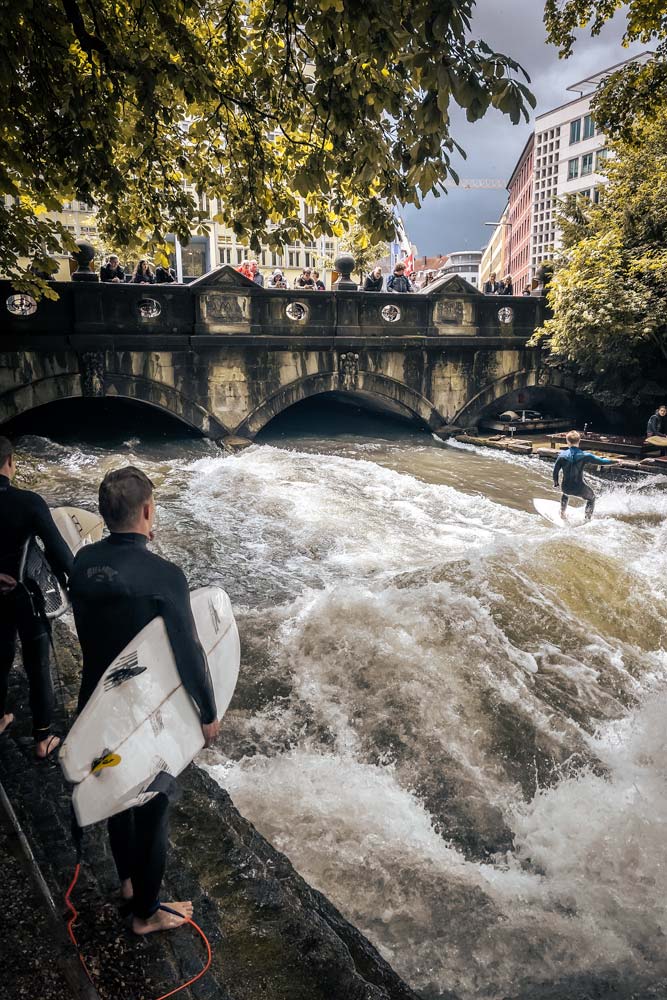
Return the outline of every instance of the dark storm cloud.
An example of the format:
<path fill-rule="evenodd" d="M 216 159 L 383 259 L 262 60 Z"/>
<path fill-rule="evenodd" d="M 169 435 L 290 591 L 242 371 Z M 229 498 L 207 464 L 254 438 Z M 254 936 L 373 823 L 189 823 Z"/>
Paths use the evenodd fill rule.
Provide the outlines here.
<path fill-rule="evenodd" d="M 572 58 L 560 61 L 556 48 L 546 44 L 542 0 L 478 0 L 474 22 L 475 37 L 482 38 L 497 51 L 510 55 L 524 67 L 531 77 L 531 88 L 537 99 L 536 114 L 543 113 L 575 97 L 566 88 L 592 74 L 616 64 L 644 50 L 646 46 L 636 45 L 624 50 L 621 41 L 625 28 L 625 17 L 621 11 L 596 39 L 581 31 Z M 498 220 L 508 199 L 505 191 L 466 191 L 453 188 L 446 197 L 427 199 L 421 210 L 406 207 L 404 217 L 410 238 L 416 244 L 421 255 L 485 246 L 491 231 L 483 222 Z M 452 115 L 454 137 L 467 151 L 467 160 L 454 163 L 461 177 L 508 179 L 533 125 L 512 126 L 509 119 L 492 110 L 479 122 L 472 125 L 466 122 L 464 113 L 457 109 Z"/>

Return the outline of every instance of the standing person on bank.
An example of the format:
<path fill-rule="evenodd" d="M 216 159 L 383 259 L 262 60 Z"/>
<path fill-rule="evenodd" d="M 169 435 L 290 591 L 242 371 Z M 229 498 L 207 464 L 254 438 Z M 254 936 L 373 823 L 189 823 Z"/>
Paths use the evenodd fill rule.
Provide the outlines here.
<path fill-rule="evenodd" d="M 50 626 L 43 612 L 42 594 L 19 581 L 19 570 L 24 546 L 34 535 L 43 542 L 48 562 L 65 590 L 72 565 L 72 553 L 57 529 L 45 500 L 36 493 L 15 488 L 12 483 L 16 470 L 14 450 L 8 438 L 0 437 L 0 734 L 15 718 L 6 709 L 9 674 L 14 660 L 17 633 L 21 642 L 23 664 L 29 683 L 29 699 L 32 714 L 36 756 L 41 760 L 47 757 L 60 745 L 60 739 L 51 733 L 54 698 L 49 659 Z"/>
<path fill-rule="evenodd" d="M 155 283 L 155 278 L 147 259 L 141 259 L 137 264 L 132 276 L 131 283 L 148 283 L 150 284 Z"/>
<path fill-rule="evenodd" d="M 102 265 L 100 269 L 100 281 L 108 283 L 124 283 L 125 279 L 125 274 L 124 270 L 120 264 L 119 259 L 117 255 L 112 255 L 108 258 L 108 262 Z"/>
<path fill-rule="evenodd" d="M 148 542 L 152 540 L 155 505 L 152 483 L 140 469 L 130 466 L 107 473 L 99 488 L 99 510 L 110 532 L 109 537 L 79 550 L 69 582 L 75 621 L 83 655 L 83 672 L 78 707 L 81 712 L 108 666 L 129 642 L 154 618 L 163 617 L 181 680 L 198 709 L 206 746 L 213 742 L 220 730 L 213 688 L 206 658 L 199 642 L 191 609 L 187 580 L 180 567 L 148 551 Z M 110 843 L 127 909 L 133 914 L 132 930 L 139 935 L 179 927 L 194 911 L 190 901 L 164 904 L 177 914 L 162 910 L 159 895 L 166 862 L 169 801 L 165 794 L 159 793 L 147 803 L 127 810 L 108 819 Z"/>

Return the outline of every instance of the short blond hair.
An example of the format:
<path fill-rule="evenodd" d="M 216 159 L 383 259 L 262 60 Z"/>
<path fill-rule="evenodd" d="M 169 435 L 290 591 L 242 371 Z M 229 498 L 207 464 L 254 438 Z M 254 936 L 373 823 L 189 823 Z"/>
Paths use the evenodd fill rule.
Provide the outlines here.
<path fill-rule="evenodd" d="M 580 443 L 581 437 L 580 433 L 576 430 L 572 430 L 566 433 L 566 442 L 570 445 L 576 446 Z"/>

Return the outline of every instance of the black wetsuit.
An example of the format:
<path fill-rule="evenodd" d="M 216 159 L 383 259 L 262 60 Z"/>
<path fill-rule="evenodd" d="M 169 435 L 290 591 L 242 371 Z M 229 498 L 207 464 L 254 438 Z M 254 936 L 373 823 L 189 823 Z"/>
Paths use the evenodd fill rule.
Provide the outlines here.
<path fill-rule="evenodd" d="M 112 533 L 108 538 L 79 550 L 70 581 L 70 590 L 76 625 L 83 654 L 83 672 L 79 700 L 79 711 L 85 705 L 107 667 L 140 630 L 158 615 L 163 617 L 183 684 L 197 706 L 203 723 L 213 723 L 217 715 L 214 693 L 205 655 L 197 637 L 186 578 L 178 567 L 148 550 L 146 536 L 132 533 Z M 125 811 L 109 819 L 109 832 L 112 851 L 120 880 L 132 879 L 134 895 L 133 913 L 146 920 L 159 906 L 159 891 L 164 871 L 168 833 L 168 800 L 161 792 L 145 805 Z"/>
<path fill-rule="evenodd" d="M 9 674 L 14 660 L 17 632 L 21 642 L 23 663 L 28 679 L 34 738 L 39 741 L 47 738 L 51 726 L 53 707 L 53 687 L 49 662 L 49 624 L 40 612 L 40 595 L 29 592 L 21 583 L 14 590 L 0 597 L 0 716 L 5 714 Z M 43 542 L 49 563 L 62 585 L 66 587 L 72 564 L 72 553 L 57 529 L 46 502 L 38 494 L 12 486 L 8 477 L 0 475 L 0 573 L 6 574 L 18 581 L 21 558 L 26 542 L 35 535 Z"/>
<path fill-rule="evenodd" d="M 577 447 L 570 447 L 560 453 L 553 470 L 553 478 L 554 488 L 559 486 L 559 474 L 562 470 L 562 483 L 561 512 L 565 513 L 569 496 L 575 496 L 586 500 L 585 519 L 591 519 L 595 503 L 595 495 L 590 487 L 583 478 L 586 465 L 606 465 L 613 464 L 613 460 L 601 458 L 591 453 L 585 452 Z"/>

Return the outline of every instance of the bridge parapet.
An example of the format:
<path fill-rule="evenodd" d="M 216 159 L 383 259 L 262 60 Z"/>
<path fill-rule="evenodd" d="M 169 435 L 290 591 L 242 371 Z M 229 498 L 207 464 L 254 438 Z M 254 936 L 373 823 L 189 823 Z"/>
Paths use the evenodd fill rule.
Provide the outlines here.
<path fill-rule="evenodd" d="M 224 266 L 188 285 L 148 285 L 53 282 L 58 300 L 44 299 L 34 306 L 23 297 L 23 309 L 18 313 L 11 311 L 12 302 L 20 302 L 8 281 L 0 281 L 0 331 L 3 335 L 71 338 L 138 337 L 193 338 L 199 346 L 208 338 L 247 342 L 266 339 L 279 342 L 371 342 L 431 341 L 449 338 L 519 339 L 525 342 L 544 318 L 544 299 L 529 297 L 488 297 L 457 276 L 432 294 L 408 294 L 262 289 L 229 266 Z"/>

